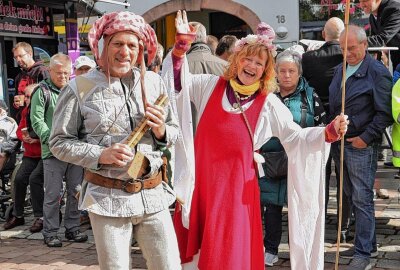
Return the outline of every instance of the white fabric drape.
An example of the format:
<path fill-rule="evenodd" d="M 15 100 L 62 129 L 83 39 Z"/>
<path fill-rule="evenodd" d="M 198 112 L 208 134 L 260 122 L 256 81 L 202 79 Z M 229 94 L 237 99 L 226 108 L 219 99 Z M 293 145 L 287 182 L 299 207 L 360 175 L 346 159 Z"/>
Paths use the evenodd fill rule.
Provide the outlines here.
<path fill-rule="evenodd" d="M 272 137 L 275 136 L 279 138 L 289 157 L 288 186 L 288 201 L 291 268 L 297 270 L 318 270 L 324 268 L 324 226 L 325 212 L 324 208 L 325 186 L 325 167 L 330 145 L 325 142 L 324 127 L 302 128 L 293 121 L 292 115 L 288 109 L 274 94 L 269 94 L 258 120 L 254 136 L 254 149 L 258 149 Z M 196 107 L 200 119 L 209 98 L 218 80 L 218 76 L 210 75 L 193 75 L 189 73 L 187 62 L 185 58 L 181 71 L 181 79 L 182 89 L 179 94 L 172 93 L 175 98 L 174 109 L 178 117 L 181 131 L 179 140 L 176 146 L 175 183 L 175 190 L 178 196 L 184 200 L 182 222 L 187 229 L 189 221 L 190 206 L 194 185 L 195 170 L 194 165 L 193 130 L 190 104 L 191 100 Z M 169 54 L 163 64 L 163 78 L 168 89 L 174 92 L 174 84 L 172 59 Z M 237 109 L 232 108 L 225 94 L 220 104 L 227 111 L 234 113 L 240 113 Z M 243 106 L 245 111 L 252 103 L 250 102 Z"/>

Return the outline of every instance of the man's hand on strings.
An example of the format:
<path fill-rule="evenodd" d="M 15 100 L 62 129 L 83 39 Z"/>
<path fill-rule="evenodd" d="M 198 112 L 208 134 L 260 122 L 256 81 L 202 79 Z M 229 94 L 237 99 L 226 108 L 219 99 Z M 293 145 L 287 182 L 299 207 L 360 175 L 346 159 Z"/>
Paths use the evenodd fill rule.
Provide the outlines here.
<path fill-rule="evenodd" d="M 164 140 L 166 132 L 165 121 L 165 111 L 164 111 L 163 107 L 157 105 L 147 104 L 146 107 L 146 114 L 145 112 L 146 117 L 148 117 L 147 123 L 150 127 L 153 133 L 158 140 Z"/>
<path fill-rule="evenodd" d="M 105 164 L 110 165 L 112 164 L 117 166 L 122 167 L 126 166 L 128 162 L 129 162 L 133 159 L 134 155 L 132 152 L 131 148 L 127 145 L 126 144 L 116 143 L 104 149 L 103 150 L 99 158 L 99 164 Z"/>

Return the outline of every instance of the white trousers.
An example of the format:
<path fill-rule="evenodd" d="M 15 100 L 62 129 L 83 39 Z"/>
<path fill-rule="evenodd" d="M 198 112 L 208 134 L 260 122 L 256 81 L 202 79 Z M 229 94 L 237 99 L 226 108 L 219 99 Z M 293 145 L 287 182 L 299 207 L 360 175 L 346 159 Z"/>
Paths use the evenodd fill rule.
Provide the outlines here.
<path fill-rule="evenodd" d="M 131 249 L 132 233 L 139 245 L 146 261 L 148 270 L 180 270 L 181 266 L 177 241 L 170 214 L 167 209 L 160 212 L 152 214 L 148 214 L 138 217 L 112 217 L 102 216 L 89 212 L 90 219 L 95 241 L 99 264 L 101 270 L 125 270 L 132 269 L 131 264 Z"/>

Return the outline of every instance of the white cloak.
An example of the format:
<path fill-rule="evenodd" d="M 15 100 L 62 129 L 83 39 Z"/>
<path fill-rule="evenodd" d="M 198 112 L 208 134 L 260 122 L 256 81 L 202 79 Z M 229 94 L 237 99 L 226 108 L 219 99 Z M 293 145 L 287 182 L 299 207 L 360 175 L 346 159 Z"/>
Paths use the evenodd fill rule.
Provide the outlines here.
<path fill-rule="evenodd" d="M 278 136 L 288 155 L 288 210 L 290 255 L 291 269 L 300 270 L 318 270 L 324 268 L 324 263 L 325 185 L 325 166 L 329 153 L 329 144 L 325 142 L 325 131 L 323 127 L 302 128 L 294 122 L 291 112 L 274 94 L 269 94 L 261 111 L 256 127 L 254 138 L 254 149 L 257 150 L 273 136 Z M 181 81 L 182 89 L 180 93 L 175 93 L 172 62 L 170 53 L 164 61 L 162 76 L 167 87 L 171 91 L 170 95 L 174 98 L 171 102 L 179 120 L 181 130 L 178 142 L 175 146 L 175 171 L 174 188 L 178 197 L 184 200 L 182 220 L 184 226 L 188 229 L 190 208 L 195 181 L 194 155 L 192 118 L 191 114 L 190 101 L 195 105 L 198 112 L 198 120 L 200 119 L 219 77 L 207 74 L 197 75 L 190 74 L 186 58 L 181 70 Z M 233 109 L 225 94 L 221 104 L 226 111 L 233 113 L 240 113 L 239 109 Z M 244 111 L 251 105 L 252 101 L 243 106 Z"/>

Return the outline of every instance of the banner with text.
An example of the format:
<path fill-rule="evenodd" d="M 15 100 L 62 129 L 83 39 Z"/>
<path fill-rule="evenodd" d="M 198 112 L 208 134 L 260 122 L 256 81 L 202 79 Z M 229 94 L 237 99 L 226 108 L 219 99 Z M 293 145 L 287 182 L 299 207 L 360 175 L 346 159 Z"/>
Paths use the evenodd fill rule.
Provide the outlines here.
<path fill-rule="evenodd" d="M 9 33 L 29 35 L 38 36 L 53 36 L 53 23 L 52 12 L 51 8 L 39 6 L 33 3 L 31 4 L 26 4 L 18 3 L 11 1 L 0 0 L 0 35 L 3 33 Z"/>

